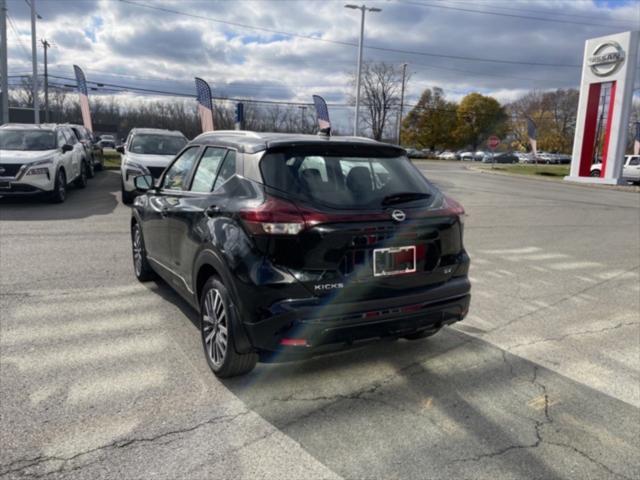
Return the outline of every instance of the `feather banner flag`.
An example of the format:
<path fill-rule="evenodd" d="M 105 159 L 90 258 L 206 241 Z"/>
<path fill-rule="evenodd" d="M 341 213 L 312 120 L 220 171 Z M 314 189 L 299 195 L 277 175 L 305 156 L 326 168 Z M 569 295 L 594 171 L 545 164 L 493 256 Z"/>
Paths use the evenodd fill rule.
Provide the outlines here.
<path fill-rule="evenodd" d="M 331 129 L 331 124 L 330 122 L 327 104 L 323 98 L 317 95 L 313 95 L 313 100 L 316 111 L 319 130 L 319 134 L 324 135 L 330 135 Z"/>
<path fill-rule="evenodd" d="M 200 116 L 202 131 L 205 132 L 214 130 L 213 110 L 211 90 L 207 82 L 200 78 L 195 77 L 195 80 L 197 93 L 198 109 L 199 116 Z"/>
<path fill-rule="evenodd" d="M 526 117 L 527 121 L 527 133 L 534 157 L 537 157 L 537 127 L 534 121 L 530 117 Z"/>
<path fill-rule="evenodd" d="M 80 99 L 80 104 L 83 122 L 84 127 L 89 131 L 93 132 L 92 124 L 89 105 L 88 96 L 88 92 L 86 80 L 84 73 L 80 67 L 76 65 L 73 66 L 74 70 Z"/>
<path fill-rule="evenodd" d="M 635 125 L 634 148 L 634 155 L 640 155 L 640 122 L 636 122 Z"/>

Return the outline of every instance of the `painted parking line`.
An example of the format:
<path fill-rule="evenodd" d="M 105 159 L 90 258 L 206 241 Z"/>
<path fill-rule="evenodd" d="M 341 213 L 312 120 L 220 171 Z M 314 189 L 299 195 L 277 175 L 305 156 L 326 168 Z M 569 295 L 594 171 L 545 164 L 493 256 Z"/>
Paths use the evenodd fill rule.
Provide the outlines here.
<path fill-rule="evenodd" d="M 548 268 L 559 271 L 573 270 L 582 269 L 603 267 L 602 263 L 585 261 L 579 262 L 565 262 L 548 265 Z"/>
<path fill-rule="evenodd" d="M 480 250 L 481 253 L 495 255 L 508 255 L 512 254 L 515 255 L 522 254 L 535 253 L 541 251 L 541 248 L 537 247 L 524 247 L 522 248 L 502 249 Z"/>

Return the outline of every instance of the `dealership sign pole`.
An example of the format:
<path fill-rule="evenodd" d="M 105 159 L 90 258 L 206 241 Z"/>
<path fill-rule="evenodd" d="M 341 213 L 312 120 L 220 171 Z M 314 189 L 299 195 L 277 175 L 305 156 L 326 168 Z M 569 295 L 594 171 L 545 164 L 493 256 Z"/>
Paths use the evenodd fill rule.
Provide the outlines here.
<path fill-rule="evenodd" d="M 630 31 L 592 39 L 586 40 L 580 93 L 570 173 L 564 180 L 583 183 L 618 184 L 623 182 L 621 177 L 627 140 L 627 131 L 637 63 L 638 47 L 640 32 Z M 591 177 L 591 166 L 595 163 L 601 164 L 599 177 Z"/>

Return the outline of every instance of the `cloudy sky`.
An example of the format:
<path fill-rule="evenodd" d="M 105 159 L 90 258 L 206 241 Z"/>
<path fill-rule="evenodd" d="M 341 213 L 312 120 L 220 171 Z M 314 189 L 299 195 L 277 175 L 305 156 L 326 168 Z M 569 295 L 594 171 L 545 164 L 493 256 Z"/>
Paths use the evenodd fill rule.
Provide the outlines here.
<path fill-rule="evenodd" d="M 35 0 L 41 18 L 38 22 L 37 38 L 46 38 L 53 44 L 49 56 L 50 74 L 73 78 L 72 63 L 83 66 L 87 80 L 194 95 L 193 76 L 199 76 L 210 82 L 215 96 L 309 102 L 311 93 L 321 93 L 330 102 L 345 103 L 356 64 L 360 12 L 344 8 L 345 0 Z M 451 100 L 475 90 L 508 102 L 528 90 L 578 86 L 585 39 L 640 27 L 640 0 L 368 0 L 366 5 L 381 8 L 383 12 L 366 15 L 365 60 L 407 64 L 412 75 L 408 90 L 410 104 L 426 86 L 441 86 Z M 26 0 L 7 0 L 10 23 L 8 31 L 9 76 L 31 72 L 29 7 Z M 63 79 L 51 79 L 63 83 L 71 83 Z M 42 49 L 37 53 L 42 62 Z"/>

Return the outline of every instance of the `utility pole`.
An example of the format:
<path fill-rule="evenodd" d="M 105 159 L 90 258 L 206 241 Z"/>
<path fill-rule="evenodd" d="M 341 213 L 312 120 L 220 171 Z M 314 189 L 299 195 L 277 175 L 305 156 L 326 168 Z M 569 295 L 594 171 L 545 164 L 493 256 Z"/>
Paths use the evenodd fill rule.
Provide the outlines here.
<path fill-rule="evenodd" d="M 397 129 L 397 135 L 398 145 L 401 145 L 401 126 L 403 113 L 404 99 L 406 79 L 406 75 L 407 63 L 405 63 L 401 66 L 403 67 L 402 79 L 401 96 L 399 113 Z"/>
<path fill-rule="evenodd" d="M 8 73 L 7 50 L 7 28 L 6 21 L 7 11 L 6 0 L 0 0 L 0 73 L 1 77 L 0 82 L 0 87 L 1 91 L 0 98 L 0 124 L 9 123 L 8 97 Z"/>
<path fill-rule="evenodd" d="M 44 90 L 45 112 L 45 122 L 50 122 L 49 100 L 48 95 L 48 70 L 47 49 L 52 45 L 45 39 L 41 39 L 42 44 L 44 52 Z"/>
<path fill-rule="evenodd" d="M 361 78 L 362 70 L 363 48 L 364 35 L 365 15 L 366 11 L 373 12 L 378 12 L 383 11 L 379 8 L 370 8 L 363 4 L 364 5 L 359 6 L 351 4 L 347 4 L 344 8 L 356 9 L 361 10 L 361 24 L 359 41 L 358 62 L 357 68 L 356 87 L 355 109 L 354 126 L 354 136 L 358 135 L 359 120 L 360 98 Z"/>
<path fill-rule="evenodd" d="M 39 113 L 38 96 L 37 50 L 36 47 L 36 14 L 35 4 L 36 0 L 30 0 L 31 14 L 31 31 L 32 39 L 31 37 L 32 49 L 32 80 L 33 98 L 34 120 L 35 125 L 40 123 Z"/>

